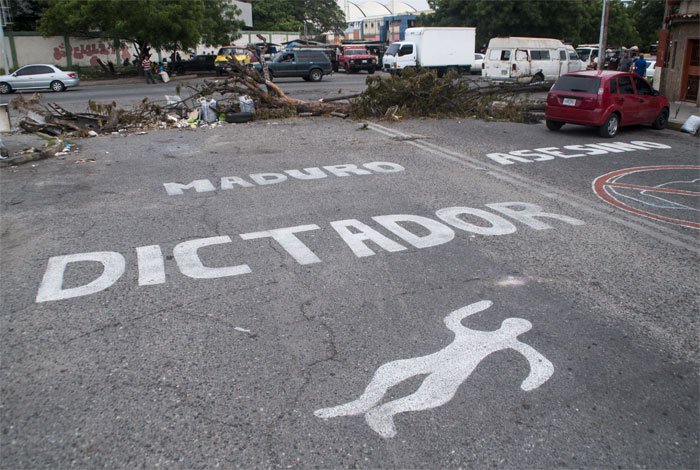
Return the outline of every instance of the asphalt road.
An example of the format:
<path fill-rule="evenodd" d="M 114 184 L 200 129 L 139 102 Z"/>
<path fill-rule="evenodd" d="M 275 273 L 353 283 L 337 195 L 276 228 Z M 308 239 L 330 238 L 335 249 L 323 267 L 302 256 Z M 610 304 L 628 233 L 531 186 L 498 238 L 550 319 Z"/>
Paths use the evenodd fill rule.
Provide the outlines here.
<path fill-rule="evenodd" d="M 696 468 L 698 460 L 698 164 L 697 139 L 680 133 L 639 128 L 624 129 L 615 140 L 603 142 L 592 130 L 567 126 L 555 134 L 543 126 L 466 120 L 415 120 L 386 124 L 316 118 L 260 122 L 209 129 L 154 131 L 144 135 L 115 135 L 82 140 L 78 155 L 1 170 L 2 202 L 1 454 L 6 468 L 132 467 L 510 468 L 599 467 Z"/>
<path fill-rule="evenodd" d="M 83 82 L 79 87 L 58 93 L 48 91 L 42 92 L 42 101 L 47 102 L 54 102 L 72 111 L 86 111 L 88 100 L 108 103 L 114 101 L 120 106 L 124 107 L 138 104 L 145 96 L 154 101 L 165 101 L 165 95 L 176 95 L 180 93 L 183 98 L 187 96 L 192 92 L 189 86 L 195 86 L 205 80 L 214 80 L 219 77 L 213 74 L 209 76 L 186 75 L 181 77 L 176 77 L 168 83 L 147 84 L 143 81 L 135 78 L 129 78 L 122 80 Z M 298 78 L 281 78 L 274 81 L 290 96 L 301 99 L 312 100 L 343 94 L 360 93 L 365 87 L 366 73 L 346 74 L 341 72 L 324 77 L 321 82 L 311 83 Z M 6 103 L 17 97 L 18 93 L 7 95 L 0 95 L 0 103 Z M 378 73 L 374 76 L 385 75 Z"/>

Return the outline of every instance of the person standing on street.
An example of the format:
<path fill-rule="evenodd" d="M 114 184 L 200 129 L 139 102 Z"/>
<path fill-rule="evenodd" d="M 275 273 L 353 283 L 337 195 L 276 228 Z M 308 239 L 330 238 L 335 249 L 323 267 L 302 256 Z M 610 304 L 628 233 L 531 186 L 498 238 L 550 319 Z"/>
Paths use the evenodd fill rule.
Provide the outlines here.
<path fill-rule="evenodd" d="M 146 84 L 151 84 L 151 83 L 155 84 L 156 82 L 152 74 L 151 66 L 150 55 L 146 55 L 142 61 L 142 65 L 146 79 Z"/>
<path fill-rule="evenodd" d="M 645 59 L 643 54 L 640 54 L 638 58 L 635 60 L 633 65 L 634 67 L 634 73 L 639 76 L 643 78 L 645 77 L 645 75 L 647 67 L 647 63 Z"/>
<path fill-rule="evenodd" d="M 629 72 L 633 61 L 630 57 L 628 52 L 625 52 L 623 57 L 620 61 L 618 68 L 619 71 Z"/>

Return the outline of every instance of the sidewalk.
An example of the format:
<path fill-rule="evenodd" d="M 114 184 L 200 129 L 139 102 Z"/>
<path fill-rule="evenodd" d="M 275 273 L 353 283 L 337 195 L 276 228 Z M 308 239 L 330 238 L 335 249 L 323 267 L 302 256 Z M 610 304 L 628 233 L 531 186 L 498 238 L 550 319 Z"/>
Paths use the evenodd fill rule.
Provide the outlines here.
<path fill-rule="evenodd" d="M 680 130 L 681 127 L 691 115 L 700 116 L 700 109 L 695 103 L 687 102 L 678 101 L 674 102 L 670 102 L 670 112 L 668 128 L 676 130 Z"/>

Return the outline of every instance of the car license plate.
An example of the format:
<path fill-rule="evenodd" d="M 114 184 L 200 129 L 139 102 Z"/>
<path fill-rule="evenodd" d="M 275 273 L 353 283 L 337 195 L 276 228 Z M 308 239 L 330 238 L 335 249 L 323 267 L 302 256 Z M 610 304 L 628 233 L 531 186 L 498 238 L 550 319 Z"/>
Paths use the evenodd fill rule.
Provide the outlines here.
<path fill-rule="evenodd" d="M 362 60 L 363 65 L 364 64 L 368 62 L 366 60 Z"/>
<path fill-rule="evenodd" d="M 563 101 L 563 105 L 568 106 L 575 106 L 576 104 L 576 99 L 570 98 L 564 98 Z"/>

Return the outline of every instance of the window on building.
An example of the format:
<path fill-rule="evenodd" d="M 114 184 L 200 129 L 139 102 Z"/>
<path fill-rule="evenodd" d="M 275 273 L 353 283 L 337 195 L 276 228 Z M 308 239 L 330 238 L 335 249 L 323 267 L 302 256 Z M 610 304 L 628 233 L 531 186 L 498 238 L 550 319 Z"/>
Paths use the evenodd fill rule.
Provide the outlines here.
<path fill-rule="evenodd" d="M 695 67 L 700 66 L 700 41 L 696 40 L 690 40 L 688 45 L 690 49 L 690 61 L 689 65 Z"/>

